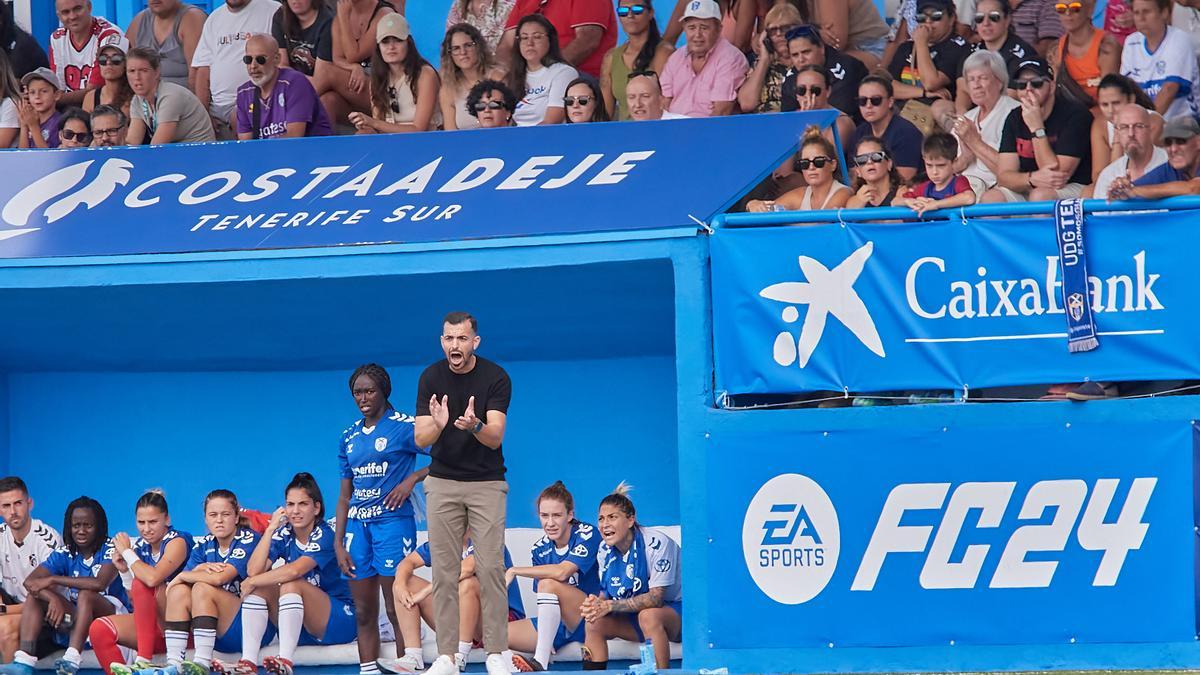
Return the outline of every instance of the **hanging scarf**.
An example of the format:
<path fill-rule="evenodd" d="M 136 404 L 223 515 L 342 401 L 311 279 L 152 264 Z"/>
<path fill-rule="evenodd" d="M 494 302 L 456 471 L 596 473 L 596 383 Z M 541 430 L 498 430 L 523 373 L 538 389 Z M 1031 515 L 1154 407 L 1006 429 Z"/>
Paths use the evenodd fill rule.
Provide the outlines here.
<path fill-rule="evenodd" d="M 1054 212 L 1056 238 L 1059 252 L 1059 262 L 1062 279 L 1061 292 L 1068 325 L 1068 350 L 1072 353 L 1089 351 L 1097 348 L 1099 344 L 1091 306 L 1084 240 L 1084 225 L 1085 221 L 1081 199 L 1070 199 L 1056 202 Z"/>

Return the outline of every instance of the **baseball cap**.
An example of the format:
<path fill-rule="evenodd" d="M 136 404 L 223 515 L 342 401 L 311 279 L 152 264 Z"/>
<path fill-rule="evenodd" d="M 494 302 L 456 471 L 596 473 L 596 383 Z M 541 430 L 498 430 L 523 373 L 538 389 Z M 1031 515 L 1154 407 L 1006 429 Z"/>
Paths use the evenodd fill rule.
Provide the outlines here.
<path fill-rule="evenodd" d="M 388 37 L 393 37 L 402 41 L 407 39 L 410 35 L 410 28 L 407 20 L 403 15 L 396 13 L 392 13 L 384 16 L 377 25 L 376 38 L 377 43 L 381 42 Z"/>
<path fill-rule="evenodd" d="M 1200 125 L 1195 118 L 1189 115 L 1185 115 L 1168 119 L 1165 123 L 1162 138 L 1171 138 L 1188 139 L 1200 135 Z"/>
<path fill-rule="evenodd" d="M 955 6 L 951 0 L 918 0 L 916 7 L 917 12 L 920 12 L 925 9 L 941 10 L 947 12 L 953 10 Z"/>
<path fill-rule="evenodd" d="M 31 81 L 39 79 L 45 81 L 56 89 L 61 91 L 62 87 L 57 75 L 47 67 L 40 67 L 23 76 L 20 81 L 23 88 L 27 86 Z"/>
<path fill-rule="evenodd" d="M 712 19 L 720 20 L 722 16 L 720 7 L 715 0 L 689 0 L 683 14 L 683 18 Z"/>
<path fill-rule="evenodd" d="M 1020 61 L 1010 68 L 1010 79 L 1016 79 L 1021 72 L 1026 70 L 1030 70 L 1044 77 L 1048 78 L 1052 77 L 1052 72 L 1049 66 L 1044 60 L 1037 58 L 1033 58 Z"/>
<path fill-rule="evenodd" d="M 97 53 L 107 48 L 116 48 L 123 54 L 127 54 L 130 46 L 128 41 L 124 36 L 110 35 L 100 42 L 98 46 Z"/>

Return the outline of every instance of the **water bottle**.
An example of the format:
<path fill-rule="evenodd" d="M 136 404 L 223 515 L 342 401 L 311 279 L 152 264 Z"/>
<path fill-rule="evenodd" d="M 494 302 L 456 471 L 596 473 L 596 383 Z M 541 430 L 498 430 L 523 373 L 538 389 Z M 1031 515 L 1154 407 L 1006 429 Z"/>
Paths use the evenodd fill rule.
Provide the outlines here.
<path fill-rule="evenodd" d="M 647 641 L 640 646 L 639 651 L 641 663 L 643 667 L 642 672 L 646 675 L 654 675 L 656 672 L 656 662 L 654 648 L 651 641 Z"/>

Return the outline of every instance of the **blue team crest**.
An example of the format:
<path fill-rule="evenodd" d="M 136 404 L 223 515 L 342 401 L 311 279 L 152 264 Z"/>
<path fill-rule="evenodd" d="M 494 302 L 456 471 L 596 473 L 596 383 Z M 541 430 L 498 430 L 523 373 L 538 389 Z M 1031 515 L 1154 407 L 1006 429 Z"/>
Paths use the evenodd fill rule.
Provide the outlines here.
<path fill-rule="evenodd" d="M 583 557 L 588 555 L 588 548 L 583 544 L 581 543 L 576 545 L 572 551 L 572 555 Z"/>
<path fill-rule="evenodd" d="M 669 559 L 664 558 L 659 560 L 655 562 L 655 569 L 660 573 L 669 571 L 671 567 L 671 563 Z"/>
<path fill-rule="evenodd" d="M 1084 305 L 1083 295 L 1080 293 L 1073 293 L 1067 298 L 1068 310 L 1071 316 L 1075 321 L 1079 321 L 1083 315 Z"/>
<path fill-rule="evenodd" d="M 229 557 L 231 559 L 242 559 L 246 557 L 246 553 L 245 549 L 241 548 L 235 548 L 230 552 Z"/>
<path fill-rule="evenodd" d="M 633 564 L 626 564 L 626 577 L 631 579 L 635 578 L 635 568 Z"/>

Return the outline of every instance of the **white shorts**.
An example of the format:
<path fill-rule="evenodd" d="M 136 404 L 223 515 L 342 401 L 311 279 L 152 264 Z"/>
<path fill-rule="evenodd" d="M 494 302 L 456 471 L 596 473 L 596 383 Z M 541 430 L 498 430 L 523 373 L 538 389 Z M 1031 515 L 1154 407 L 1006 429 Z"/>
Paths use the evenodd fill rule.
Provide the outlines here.
<path fill-rule="evenodd" d="M 1057 199 L 1070 199 L 1080 197 L 1085 187 L 1083 184 L 1069 183 L 1057 191 Z M 1007 202 L 1029 202 L 1028 195 L 1016 192 L 1005 187 L 997 185 L 995 188 L 1003 194 Z"/>

